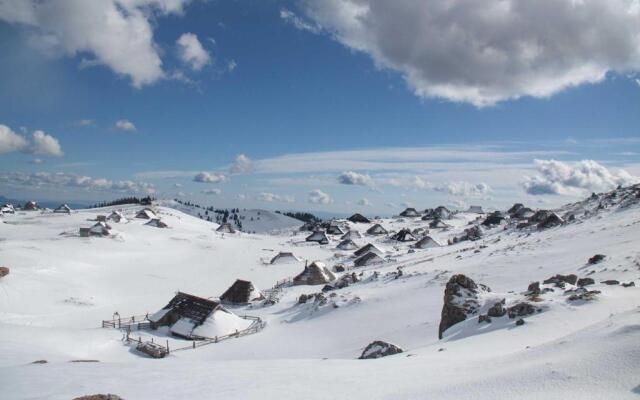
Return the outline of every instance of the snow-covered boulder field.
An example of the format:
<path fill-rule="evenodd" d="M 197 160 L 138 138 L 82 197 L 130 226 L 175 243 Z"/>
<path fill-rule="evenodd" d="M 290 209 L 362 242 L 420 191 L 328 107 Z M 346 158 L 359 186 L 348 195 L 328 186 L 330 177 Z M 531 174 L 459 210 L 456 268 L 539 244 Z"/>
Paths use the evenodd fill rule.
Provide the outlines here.
<path fill-rule="evenodd" d="M 308 243 L 298 225 L 261 226 L 262 234 L 216 232 L 219 226 L 162 204 L 150 208 L 168 227 L 160 230 L 136 216 L 143 207 L 126 206 L 58 213 L 20 211 L 0 217 L 0 265 L 11 271 L 0 279 L 0 399 L 70 399 L 96 393 L 111 393 L 125 399 L 159 399 L 163 398 L 218 399 L 346 398 L 351 399 L 636 399 L 640 394 L 640 188 L 624 188 L 544 213 L 497 214 L 490 216 L 464 212 L 450 214 L 436 224 L 419 216 L 375 220 L 365 223 L 334 221 L 341 231 L 359 231 L 349 236 L 358 249 L 337 248 L 344 235 L 328 234 L 328 244 Z M 219 304 L 219 297 L 239 279 L 251 283 L 262 295 L 247 294 L 249 304 Z M 327 268 L 321 285 L 292 280 L 315 262 Z M 122 223 L 109 218 L 106 234 L 81 236 L 79 232 L 119 209 Z M 171 349 L 163 358 L 153 359 L 136 350 L 136 343 L 151 343 Z M 371 243 L 364 251 L 376 254 L 380 261 L 355 267 L 356 251 Z M 171 313 L 156 314 L 179 292 L 196 296 L 187 308 L 180 300 L 172 303 Z M 269 263 L 278 253 L 294 253 L 289 262 Z M 177 323 L 190 325 L 183 337 L 171 333 Z M 422 247 L 414 244 L 427 235 L 438 245 Z M 404 228 L 417 240 L 393 240 Z M 372 235 L 365 232 L 377 223 L 388 233 Z"/>

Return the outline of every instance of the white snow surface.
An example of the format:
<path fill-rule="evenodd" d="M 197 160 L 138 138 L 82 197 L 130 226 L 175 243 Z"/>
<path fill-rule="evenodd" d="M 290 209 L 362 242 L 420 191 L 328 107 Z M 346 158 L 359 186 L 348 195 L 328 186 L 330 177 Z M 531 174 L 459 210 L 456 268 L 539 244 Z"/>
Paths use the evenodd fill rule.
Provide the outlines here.
<path fill-rule="evenodd" d="M 171 229 L 148 229 L 144 220 L 132 218 L 141 207 L 130 206 L 76 211 L 70 214 L 20 212 L 4 216 L 0 228 L 0 263 L 12 271 L 0 281 L 0 399 L 68 399 L 92 393 L 114 393 L 126 399 L 159 399 L 163 398 L 222 399 L 342 398 L 355 399 L 587 399 L 637 399 L 640 394 L 640 211 L 637 204 L 620 210 L 604 210 L 596 215 L 565 226 L 532 232 L 496 227 L 486 232 L 483 240 L 425 249 L 411 249 L 411 243 L 398 243 L 383 235 L 366 239 L 386 250 L 386 262 L 345 272 L 362 272 L 361 281 L 336 291 L 327 303 L 298 304 L 299 295 L 319 292 L 322 286 L 283 287 L 279 302 L 269 307 L 258 304 L 229 308 L 234 314 L 259 316 L 268 324 L 258 333 L 172 354 L 160 360 L 145 358 L 122 343 L 122 331 L 101 328 L 101 320 L 111 319 L 115 310 L 123 317 L 157 311 L 179 291 L 207 298 L 219 296 L 238 278 L 251 280 L 257 287 L 268 288 L 303 271 L 301 264 L 293 263 L 274 266 L 263 263 L 281 251 L 290 251 L 304 259 L 353 266 L 353 251 L 336 252 L 337 237 L 326 245 L 303 242 L 309 232 L 290 231 L 272 235 L 242 233 L 220 236 L 216 225 L 164 206 L 154 207 Z M 571 303 L 560 289 L 541 296 L 542 312 L 526 317 L 523 327 L 506 317 L 479 324 L 476 316 L 452 327 L 438 341 L 438 328 L 445 284 L 454 273 L 462 273 L 493 289 L 481 298 L 483 308 L 493 299 L 505 298 L 508 306 L 522 299 L 529 283 L 569 272 L 597 281 L 587 288 L 603 292 L 594 301 Z M 118 225 L 117 234 L 109 237 L 80 238 L 76 231 L 98 215 L 122 208 L 129 222 Z M 356 360 L 365 347 L 376 339 L 399 345 L 406 352 L 376 360 Z M 477 214 L 458 213 L 447 222 L 452 227 L 428 231 L 440 244 L 464 230 Z M 222 332 L 249 321 L 218 313 L 195 331 Z M 133 332 L 176 349 L 190 343 L 161 330 Z M 390 232 L 428 226 L 428 221 L 384 219 L 367 224 L 382 223 Z M 599 283 L 607 279 L 636 283 L 636 287 L 609 286 Z M 608 256 L 601 264 L 587 265 L 587 259 L 598 252 Z M 97 363 L 68 362 L 80 359 L 96 359 Z M 394 279 L 399 266 L 404 275 Z M 30 364 L 43 358 L 47 364 Z"/>
<path fill-rule="evenodd" d="M 211 338 L 219 337 L 247 329 L 251 325 L 251 321 L 243 319 L 233 313 L 222 310 L 217 310 L 206 319 L 203 324 L 196 327 L 193 331 L 193 335 L 202 337 Z"/>

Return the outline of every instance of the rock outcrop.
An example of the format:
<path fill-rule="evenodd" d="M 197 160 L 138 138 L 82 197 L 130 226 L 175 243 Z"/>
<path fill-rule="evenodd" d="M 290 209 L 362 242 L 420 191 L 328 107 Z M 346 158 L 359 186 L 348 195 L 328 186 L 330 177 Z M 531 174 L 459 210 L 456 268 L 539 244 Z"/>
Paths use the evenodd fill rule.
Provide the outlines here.
<path fill-rule="evenodd" d="M 570 283 L 568 284 L 575 285 L 576 284 L 578 279 L 577 275 L 573 274 L 565 275 L 562 275 L 558 274 L 542 282 L 545 284 L 553 284 L 557 287 L 559 287 L 563 288 L 565 284 L 566 283 Z"/>
<path fill-rule="evenodd" d="M 374 359 L 388 356 L 401 353 L 404 351 L 401 348 L 393 344 L 382 341 L 374 341 L 367 346 L 364 350 L 359 359 Z"/>
<path fill-rule="evenodd" d="M 1 278 L 8 275 L 10 270 L 6 267 L 0 267 L 0 278 Z"/>
<path fill-rule="evenodd" d="M 443 333 L 449 328 L 454 325 L 465 320 L 469 316 L 476 314 L 480 307 L 478 300 L 478 293 L 483 291 L 490 292 L 489 288 L 483 285 L 478 285 L 471 279 L 462 274 L 458 274 L 451 277 L 446 286 L 444 296 L 444 303 L 441 315 L 438 334 L 440 339 L 443 337 Z"/>
<path fill-rule="evenodd" d="M 588 264 L 591 265 L 599 263 L 603 261 L 606 257 L 605 255 L 601 254 L 595 254 L 595 255 L 589 258 L 588 260 Z"/>

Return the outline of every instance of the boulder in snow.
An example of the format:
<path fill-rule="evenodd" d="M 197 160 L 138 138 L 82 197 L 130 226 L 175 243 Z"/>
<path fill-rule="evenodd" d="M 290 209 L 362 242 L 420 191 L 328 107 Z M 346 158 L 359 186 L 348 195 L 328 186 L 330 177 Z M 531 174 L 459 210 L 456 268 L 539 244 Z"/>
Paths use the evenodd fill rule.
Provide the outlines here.
<path fill-rule="evenodd" d="M 387 342 L 381 341 L 374 341 L 367 346 L 364 350 L 359 359 L 374 359 L 388 356 L 401 353 L 404 351 L 401 348 L 393 344 Z"/>
<path fill-rule="evenodd" d="M 451 277 L 446 285 L 444 297 L 444 303 L 441 315 L 438 334 L 440 339 L 442 339 L 444 331 L 456 324 L 465 320 L 468 316 L 475 315 L 478 311 L 480 307 L 478 300 L 478 293 L 482 291 L 490 292 L 489 288 L 483 285 L 478 285 L 471 279 L 462 274 L 458 274 Z"/>
<path fill-rule="evenodd" d="M 595 255 L 589 258 L 588 260 L 588 264 L 590 265 L 597 264 L 603 261 L 606 257 L 605 255 L 601 254 L 595 254 Z"/>
<path fill-rule="evenodd" d="M 9 268 L 5 267 L 0 267 L 0 278 L 1 278 L 8 275 L 10 271 Z"/>

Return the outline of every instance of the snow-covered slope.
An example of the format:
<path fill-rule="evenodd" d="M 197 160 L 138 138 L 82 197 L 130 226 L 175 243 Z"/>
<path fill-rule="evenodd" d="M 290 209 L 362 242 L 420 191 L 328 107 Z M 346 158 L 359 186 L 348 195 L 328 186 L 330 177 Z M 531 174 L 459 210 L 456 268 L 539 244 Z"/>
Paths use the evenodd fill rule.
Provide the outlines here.
<path fill-rule="evenodd" d="M 238 209 L 237 215 L 241 223 L 241 231 L 249 233 L 280 233 L 298 228 L 302 226 L 303 222 L 285 215 L 262 209 Z M 173 200 L 160 200 L 155 202 L 159 205 L 176 209 L 182 212 L 206 220 L 209 216 L 213 222 L 216 222 L 216 213 L 202 209 L 192 205 L 187 205 L 179 203 Z M 238 225 L 232 220 L 230 220 L 234 228 L 238 229 Z"/>
<path fill-rule="evenodd" d="M 340 263 L 349 269 L 353 262 L 352 252 L 336 250 L 341 236 L 333 236 L 328 246 L 303 242 L 307 232 L 291 232 L 279 235 L 217 234 L 215 225 L 170 208 L 158 207 L 158 212 L 170 229 L 153 228 L 134 218 L 125 224 L 111 223 L 115 233 L 111 238 L 79 238 L 76 228 L 89 225 L 96 214 L 108 214 L 112 209 L 77 211 L 69 215 L 26 213 L 4 216 L 0 229 L 0 261 L 12 271 L 0 281 L 0 380 L 2 398 L 15 399 L 37 398 L 66 399 L 88 393 L 115 393 L 126 399 L 187 398 L 333 398 L 544 399 L 568 398 L 632 399 L 640 395 L 640 287 L 602 284 L 609 279 L 640 285 L 640 208 L 636 200 L 623 206 L 606 196 L 560 210 L 581 214 L 572 223 L 543 230 L 499 226 L 485 230 L 482 240 L 426 249 L 412 249 L 411 242 L 395 242 L 387 236 L 367 236 L 355 241 L 360 245 L 370 242 L 385 250 L 386 262 L 337 274 L 356 274 L 360 281 L 299 305 L 299 295 L 321 292 L 322 286 L 285 286 L 276 305 L 257 304 L 231 308 L 236 314 L 258 316 L 268 323 L 259 333 L 176 353 L 159 360 L 143 358 L 122 343 L 123 332 L 99 328 L 102 319 L 110 319 L 115 311 L 124 316 L 156 312 L 179 290 L 204 297 L 218 297 L 238 278 L 250 280 L 263 290 L 302 271 L 305 262 L 276 265 L 264 263 L 279 251 L 289 251 L 305 260 L 320 260 L 331 266 Z M 453 274 L 463 274 L 492 288 L 483 300 L 504 298 L 507 307 L 525 299 L 528 284 L 559 274 L 574 274 L 595 279 L 588 289 L 602 291 L 593 301 L 568 301 L 570 294 L 549 284 L 542 287 L 551 289 L 531 301 L 542 311 L 525 317 L 522 327 L 506 316 L 481 324 L 476 315 L 448 329 L 441 340 L 437 338 L 445 284 Z M 477 216 L 460 212 L 447 222 L 451 227 L 431 229 L 429 234 L 441 243 L 461 234 Z M 375 340 L 391 341 L 406 352 L 377 360 L 356 360 L 365 346 Z M 389 231 L 426 227 L 428 222 L 408 218 L 377 220 Z M 161 332 L 143 331 L 139 335 L 178 347 L 186 342 Z M 587 264 L 587 260 L 597 252 L 606 256 L 601 263 Z M 371 224 L 342 223 L 363 233 Z M 140 207 L 126 207 L 124 213 L 131 218 Z M 78 359 L 98 359 L 99 363 L 69 363 Z M 44 358 L 48 364 L 30 364 Z"/>

